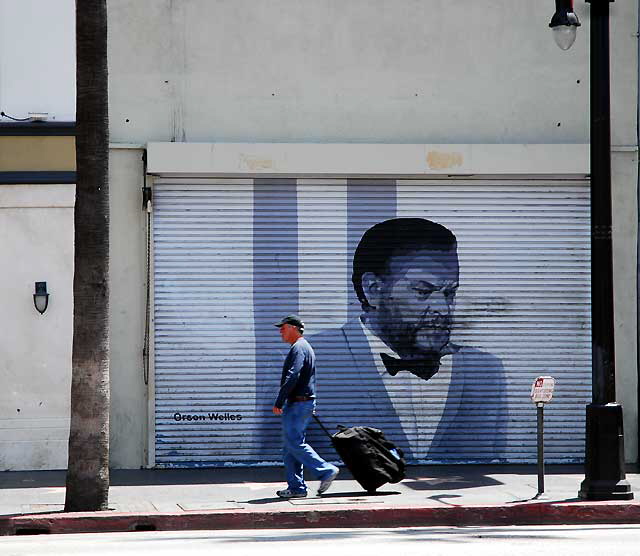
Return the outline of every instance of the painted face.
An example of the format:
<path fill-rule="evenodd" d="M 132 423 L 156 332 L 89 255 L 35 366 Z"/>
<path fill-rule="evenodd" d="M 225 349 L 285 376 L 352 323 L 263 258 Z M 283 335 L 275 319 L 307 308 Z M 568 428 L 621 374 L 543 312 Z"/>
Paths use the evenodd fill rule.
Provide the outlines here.
<path fill-rule="evenodd" d="M 456 250 L 442 251 L 424 249 L 396 255 L 390 261 L 388 273 L 384 276 L 376 276 L 368 273 L 363 276 L 368 299 L 375 308 L 374 316 L 376 327 L 382 340 L 401 356 L 407 358 L 417 358 L 439 354 L 450 338 L 456 292 L 458 287 L 459 269 Z"/>

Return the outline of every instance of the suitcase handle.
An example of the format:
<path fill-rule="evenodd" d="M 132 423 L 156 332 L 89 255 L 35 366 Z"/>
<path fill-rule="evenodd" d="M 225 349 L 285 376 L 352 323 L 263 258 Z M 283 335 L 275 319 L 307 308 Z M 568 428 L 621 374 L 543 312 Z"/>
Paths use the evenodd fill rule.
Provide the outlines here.
<path fill-rule="evenodd" d="M 315 413 L 313 413 L 313 417 L 315 420 L 320 426 L 327 436 L 331 439 L 333 437 L 320 420 Z"/>

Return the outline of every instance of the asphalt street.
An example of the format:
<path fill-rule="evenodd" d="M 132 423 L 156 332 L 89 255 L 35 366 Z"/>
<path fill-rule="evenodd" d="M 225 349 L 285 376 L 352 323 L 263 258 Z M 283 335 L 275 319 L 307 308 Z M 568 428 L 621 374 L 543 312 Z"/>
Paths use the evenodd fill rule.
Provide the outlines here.
<path fill-rule="evenodd" d="M 77 556 L 81 555 L 102 556 L 201 556 L 215 554 L 219 556 L 297 556 L 301 554 L 308 556 L 388 554 L 442 556 L 498 556 L 504 555 L 525 556 L 539 556 L 543 554 L 561 554 L 565 556 L 588 556 L 592 555 L 627 556 L 637 553 L 640 539 L 640 525 L 617 525 L 608 526 L 441 527 L 378 529 L 314 529 L 156 532 L 80 534 L 0 537 L 0 555 L 5 556 Z"/>

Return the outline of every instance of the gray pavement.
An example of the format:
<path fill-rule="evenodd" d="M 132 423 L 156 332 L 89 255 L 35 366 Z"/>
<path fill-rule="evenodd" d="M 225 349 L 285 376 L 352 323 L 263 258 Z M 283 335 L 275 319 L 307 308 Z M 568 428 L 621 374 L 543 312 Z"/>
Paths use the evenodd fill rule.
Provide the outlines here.
<path fill-rule="evenodd" d="M 368 495 L 344 468 L 327 493 L 318 498 L 312 489 L 306 499 L 279 500 L 274 491 L 285 487 L 282 469 L 270 467 L 162 470 L 115 470 L 111 471 L 110 509 L 120 512 L 177 512 L 234 508 L 248 508 L 259 506 L 265 509 L 277 509 L 286 506 L 333 505 L 337 504 L 414 505 L 420 506 L 509 504 L 533 500 L 537 493 L 537 468 L 533 466 L 425 466 L 409 467 L 406 479 L 397 484 L 388 484 L 380 488 L 375 496 Z M 63 510 L 65 471 L 48 471 L 43 472 L 5 472 L 0 474 L 0 515 Z M 545 481 L 545 493 L 549 501 L 575 500 L 584 475 L 580 466 L 546 466 Z M 640 474 L 629 474 L 627 478 L 636 488 L 640 488 Z M 317 481 L 308 481 L 311 489 L 317 488 Z"/>
<path fill-rule="evenodd" d="M 398 554 L 404 556 L 484 556 L 499 556 L 506 554 L 521 556 L 539 556 L 543 554 L 560 554 L 564 556 L 588 556 L 605 554 L 609 556 L 629 556 L 636 552 L 640 538 L 640 525 L 623 525 L 551 526 L 545 525 L 517 527 L 465 527 L 298 529 L 211 531 L 168 531 L 86 534 L 76 535 L 0 537 L 0 553 L 4 556 L 117 556 L 205 556 L 234 554 L 248 556 L 325 556 L 329 553 L 336 554 L 351 554 L 355 556 L 374 554 Z"/>
<path fill-rule="evenodd" d="M 412 524 L 414 519 L 432 520 L 482 522 L 484 514 L 490 520 L 508 524 L 510 519 L 527 523 L 545 522 L 541 509 L 548 508 L 555 522 L 563 521 L 558 509 L 571 516 L 569 522 L 577 521 L 576 511 L 589 512 L 593 522 L 622 522 L 640 522 L 640 505 L 635 501 L 612 504 L 607 502 L 587 505 L 576 498 L 584 474 L 581 466 L 546 465 L 545 496 L 537 499 L 537 466 L 519 465 L 486 466 L 452 465 L 448 466 L 414 466 L 407 468 L 407 478 L 400 483 L 384 485 L 375 495 L 368 495 L 344 468 L 328 492 L 319 497 L 312 493 L 305 499 L 281 500 L 274 493 L 283 486 L 283 469 L 270 467 L 175 470 L 112 470 L 109 512 L 98 512 L 104 516 L 132 517 L 136 525 L 112 525 L 110 530 L 140 529 L 140 522 L 149 523 L 148 528 L 178 528 L 217 527 L 212 519 L 216 517 L 219 528 L 233 527 L 233 516 L 239 517 L 238 526 L 249 523 L 271 527 L 287 518 L 293 527 L 297 515 L 305 523 L 313 516 L 321 516 L 329 527 L 356 514 L 366 522 L 375 515 L 380 525 Z M 13 534 L 19 522 L 26 531 L 30 519 L 35 523 L 47 523 L 74 516 L 63 513 L 65 471 L 41 472 L 0 472 L 0 534 Z M 635 493 L 640 492 L 640 474 L 632 470 L 626 475 Z M 171 516 L 171 521 L 153 521 L 154 516 Z M 615 508 L 616 516 L 605 518 L 604 507 L 610 512 Z M 309 480 L 310 489 L 314 489 L 318 483 Z M 627 506 L 638 513 L 626 511 Z"/>

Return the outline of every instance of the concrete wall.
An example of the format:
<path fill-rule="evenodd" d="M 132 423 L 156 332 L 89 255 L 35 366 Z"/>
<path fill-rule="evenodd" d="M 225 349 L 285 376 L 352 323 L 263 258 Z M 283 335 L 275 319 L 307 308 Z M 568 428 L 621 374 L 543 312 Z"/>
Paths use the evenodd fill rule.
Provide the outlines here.
<path fill-rule="evenodd" d="M 486 0 L 482 2 L 448 2 L 440 0 L 271 0 L 263 3 L 252 0 L 109 0 L 111 136 L 115 142 L 177 141 L 262 142 L 509 143 L 583 143 L 588 141 L 588 62 L 589 4 L 576 1 L 576 10 L 583 24 L 573 49 L 562 53 L 554 43 L 548 25 L 555 3 L 524 0 Z M 637 2 L 612 3 L 613 144 L 635 144 Z"/>
<path fill-rule="evenodd" d="M 29 112 L 48 112 L 51 119 L 62 121 L 75 121 L 75 13 L 74 0 L 0 0 L 0 109 L 15 118 L 26 118 Z"/>
<path fill-rule="evenodd" d="M 110 130 L 113 143 L 143 145 L 150 141 L 331 143 L 336 142 L 446 144 L 585 143 L 589 142 L 588 71 L 589 4 L 577 1 L 576 10 L 583 24 L 571 51 L 559 51 L 547 26 L 553 11 L 553 1 L 491 0 L 480 2 L 447 2 L 440 0 L 269 0 L 109 0 Z M 144 385 L 141 381 L 142 312 L 144 301 L 144 214 L 138 201 L 141 173 L 137 152 L 112 151 L 112 306 L 113 466 L 122 467 L 144 466 L 145 424 Z M 619 396 L 625 408 L 627 459 L 637 459 L 635 271 L 637 152 L 617 149 L 614 158 L 616 320 Z M 636 146 L 637 44 L 637 2 L 612 3 L 612 144 L 619 146 Z"/>
<path fill-rule="evenodd" d="M 623 405 L 625 423 L 625 456 L 627 461 L 637 461 L 638 455 L 638 384 L 637 361 L 637 307 L 636 303 L 637 261 L 638 203 L 638 156 L 637 152 L 614 152 L 612 158 L 612 198 L 614 218 L 613 227 L 614 271 L 615 348 L 616 354 L 616 381 L 617 401 Z"/>
<path fill-rule="evenodd" d="M 110 152 L 110 273 L 111 295 L 110 302 L 111 320 L 111 412 L 110 429 L 111 443 L 110 450 L 111 466 L 117 468 L 135 468 L 144 465 L 147 418 L 147 391 L 143 378 L 143 345 L 146 269 L 145 216 L 141 209 L 141 191 L 143 175 L 142 149 L 115 149 Z"/>
<path fill-rule="evenodd" d="M 0 362 L 0 470 L 51 469 L 66 468 L 69 427 L 73 305 L 73 266 L 74 246 L 73 223 L 74 185 L 0 185 L 0 305 L 2 309 Z M 26 118 L 29 112 L 49 112 L 49 120 L 70 121 L 75 120 L 75 5 L 73 0 L 0 0 L 0 109 L 15 118 Z M 0 172 L 74 171 L 75 166 L 75 145 L 73 136 L 40 135 L 35 129 L 33 136 L 12 136 L 5 133 L 0 138 Z M 50 295 L 49 307 L 43 316 L 34 309 L 33 296 L 35 281 L 46 281 Z"/>
<path fill-rule="evenodd" d="M 73 309 L 73 221 L 74 189 L 73 185 L 0 185 L 0 260 L 3 266 L 0 275 L 0 302 L 5 318 L 0 326 L 3 336 L 0 352 L 0 382 L 5 385 L 0 394 L 0 470 L 49 469 L 66 469 L 69 419 Z M 118 468 L 140 467 L 145 460 L 147 413 L 147 391 L 143 380 L 142 353 L 146 249 L 145 222 L 141 208 L 142 150 L 116 149 L 111 154 L 111 250 L 110 273 L 112 293 L 111 300 L 111 466 Z M 48 310 L 42 316 L 33 308 L 34 281 L 46 281 L 51 296 Z"/>
<path fill-rule="evenodd" d="M 74 187 L 70 185 L 0 185 L 0 259 L 2 267 L 0 274 L 0 305 L 4 317 L 0 326 L 2 337 L 0 349 L 0 382 L 4 385 L 0 392 L 0 470 L 47 469 L 66 468 L 69 419 L 72 332 L 73 224 Z M 50 297 L 49 307 L 42 316 L 35 310 L 33 302 L 34 285 L 35 281 L 46 281 Z"/>

